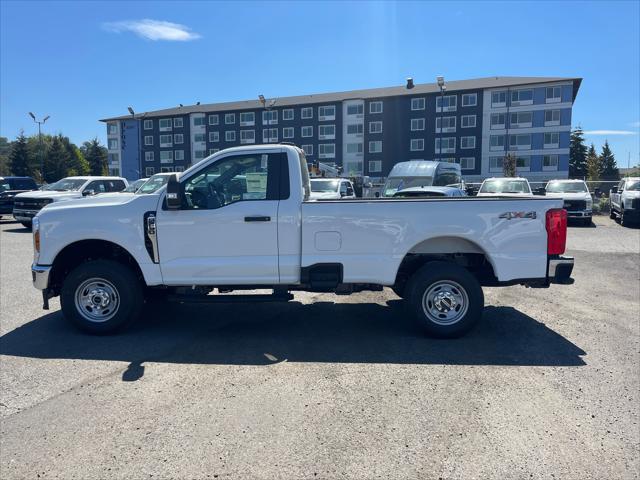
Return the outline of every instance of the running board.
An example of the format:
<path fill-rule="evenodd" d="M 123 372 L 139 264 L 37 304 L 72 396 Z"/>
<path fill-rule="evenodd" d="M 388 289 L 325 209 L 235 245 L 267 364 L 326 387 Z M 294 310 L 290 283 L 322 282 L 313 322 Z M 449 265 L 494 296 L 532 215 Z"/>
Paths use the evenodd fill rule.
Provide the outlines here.
<path fill-rule="evenodd" d="M 293 294 L 289 293 L 284 294 L 264 294 L 242 295 L 222 295 L 218 294 L 212 295 L 170 295 L 166 298 L 171 302 L 190 303 L 239 303 L 262 302 L 288 302 L 294 298 Z"/>

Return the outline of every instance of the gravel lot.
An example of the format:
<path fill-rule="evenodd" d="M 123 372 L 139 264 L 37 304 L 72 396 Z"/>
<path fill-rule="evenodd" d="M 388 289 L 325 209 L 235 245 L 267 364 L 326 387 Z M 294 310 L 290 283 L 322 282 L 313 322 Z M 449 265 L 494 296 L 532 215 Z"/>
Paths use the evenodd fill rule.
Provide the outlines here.
<path fill-rule="evenodd" d="M 404 317 L 401 303 L 390 290 L 346 297 L 323 294 L 297 294 L 290 304 L 177 306 L 162 312 L 146 311 L 145 319 L 120 336 L 100 338 L 79 334 L 62 319 L 57 298 L 49 312 L 41 311 L 41 297 L 30 283 L 31 235 L 18 224 L 1 220 L 0 307 L 0 478 L 357 478 L 639 478 L 640 468 L 640 230 L 624 228 L 601 216 L 593 228 L 570 227 L 568 253 L 576 256 L 575 285 L 532 290 L 519 287 L 485 290 L 487 306 L 482 324 L 464 339 L 439 341 L 422 337 Z"/>

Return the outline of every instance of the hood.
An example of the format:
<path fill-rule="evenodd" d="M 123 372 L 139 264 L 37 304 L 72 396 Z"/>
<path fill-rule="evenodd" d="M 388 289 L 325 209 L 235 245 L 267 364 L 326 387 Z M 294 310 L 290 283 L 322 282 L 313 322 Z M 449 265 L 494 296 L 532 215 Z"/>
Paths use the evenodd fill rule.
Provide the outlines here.
<path fill-rule="evenodd" d="M 624 192 L 623 190 L 622 196 L 625 198 L 639 198 L 640 196 L 640 191 L 632 190 L 625 190 Z"/>
<path fill-rule="evenodd" d="M 91 197 L 81 197 L 58 203 L 53 203 L 46 206 L 42 211 L 55 211 L 72 210 L 84 208 L 92 208 L 101 206 L 110 207 L 122 205 L 132 201 L 137 197 L 143 197 L 142 195 L 112 194 L 104 194 Z M 144 196 L 155 197 L 154 204 L 157 203 L 158 195 L 146 195 Z"/>
<path fill-rule="evenodd" d="M 453 187 L 441 186 L 428 186 L 426 187 L 412 187 L 404 189 L 399 190 L 395 193 L 412 192 L 423 192 L 427 193 L 431 192 L 440 193 L 447 196 L 453 196 L 461 194 L 461 190 L 457 188 Z"/>
<path fill-rule="evenodd" d="M 561 192 L 555 193 L 546 193 L 545 197 L 554 198 L 561 198 L 564 200 L 586 200 L 591 199 L 591 195 L 587 192 L 579 192 L 565 193 Z"/>
<path fill-rule="evenodd" d="M 339 193 L 340 192 L 311 192 L 310 195 L 310 199 L 340 199 L 341 197 Z"/>
<path fill-rule="evenodd" d="M 485 192 L 481 193 L 478 193 L 477 196 L 480 197 L 488 196 L 497 197 L 516 197 L 518 198 L 523 197 L 527 198 L 532 197 L 535 195 L 528 193 L 492 193 Z"/>
<path fill-rule="evenodd" d="M 32 198 L 36 199 L 43 198 L 50 198 L 55 201 L 62 200 L 77 198 L 82 198 L 82 194 L 77 191 L 66 191 L 62 192 L 52 191 L 45 191 L 31 191 L 22 193 L 15 196 L 15 198 Z"/>

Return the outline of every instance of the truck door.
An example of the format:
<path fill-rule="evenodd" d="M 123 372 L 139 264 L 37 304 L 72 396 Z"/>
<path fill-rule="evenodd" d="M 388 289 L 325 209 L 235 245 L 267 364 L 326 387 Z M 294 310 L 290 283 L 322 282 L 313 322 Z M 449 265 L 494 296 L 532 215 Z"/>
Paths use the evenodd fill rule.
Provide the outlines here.
<path fill-rule="evenodd" d="M 259 153 L 234 153 L 221 158 L 181 180 L 182 209 L 169 211 L 164 206 L 159 208 L 157 214 L 157 229 L 159 260 L 164 283 L 170 285 L 221 285 L 244 284 L 268 285 L 279 283 L 277 219 L 280 193 L 280 164 L 287 161 L 286 153 Z"/>

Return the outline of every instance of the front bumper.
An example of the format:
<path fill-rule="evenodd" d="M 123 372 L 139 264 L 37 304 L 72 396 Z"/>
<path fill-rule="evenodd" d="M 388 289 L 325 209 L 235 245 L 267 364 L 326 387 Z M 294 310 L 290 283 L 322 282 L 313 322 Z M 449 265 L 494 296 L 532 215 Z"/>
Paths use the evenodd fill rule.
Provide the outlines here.
<path fill-rule="evenodd" d="M 574 265 L 574 257 L 558 256 L 549 259 L 548 264 L 548 274 L 547 276 L 549 283 L 562 284 L 573 284 L 574 280 L 571 276 Z"/>
<path fill-rule="evenodd" d="M 632 221 L 640 221 L 640 209 L 624 209 L 624 214 L 625 220 Z"/>
<path fill-rule="evenodd" d="M 36 289 L 44 291 L 44 290 L 48 289 L 49 283 L 49 278 L 52 266 L 32 265 L 32 279 L 33 285 Z"/>
<path fill-rule="evenodd" d="M 592 210 L 571 211 L 567 210 L 567 217 L 570 218 L 591 218 L 592 216 Z"/>
<path fill-rule="evenodd" d="M 33 217 L 38 214 L 39 210 L 16 209 L 14 207 L 13 211 L 13 215 L 16 220 L 22 222 L 28 222 L 32 221 Z"/>

